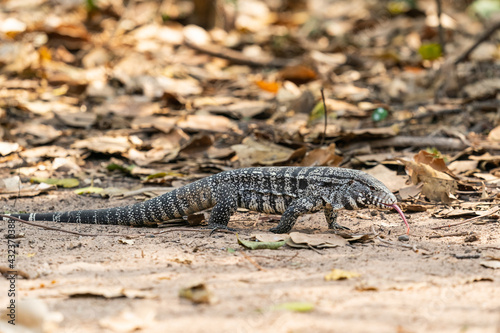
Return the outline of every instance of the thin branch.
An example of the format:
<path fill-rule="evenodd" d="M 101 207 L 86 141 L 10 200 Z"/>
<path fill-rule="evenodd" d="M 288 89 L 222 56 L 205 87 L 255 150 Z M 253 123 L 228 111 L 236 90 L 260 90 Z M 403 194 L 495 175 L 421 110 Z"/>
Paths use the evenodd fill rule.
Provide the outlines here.
<path fill-rule="evenodd" d="M 465 236 L 469 235 L 469 233 L 467 232 L 456 232 L 458 233 L 443 234 L 445 235 L 440 234 L 432 235 L 427 238 L 431 239 L 436 238 L 450 237 Z"/>
<path fill-rule="evenodd" d="M 439 226 L 437 227 L 432 227 L 433 230 L 442 229 L 451 227 L 465 224 L 481 218 L 486 217 L 492 215 L 500 210 L 500 208 L 493 208 L 485 213 L 485 214 L 468 219 L 465 220 L 457 223 Z"/>
<path fill-rule="evenodd" d="M 231 49 L 216 45 L 207 45 L 209 44 L 202 45 L 196 44 L 186 39 L 184 42 L 185 45 L 197 51 L 219 58 L 225 59 L 230 61 L 236 64 L 240 64 L 245 65 L 256 67 L 284 67 L 292 64 L 294 62 L 288 59 L 284 59 L 276 58 L 277 59 L 265 58 L 261 59 L 248 57 L 242 53 Z"/>
<path fill-rule="evenodd" d="M 323 134 L 320 145 L 323 146 L 324 142 L 326 138 L 327 128 L 327 123 L 328 113 L 326 105 L 324 93 L 324 89 L 322 88 L 320 89 L 321 93 L 324 110 L 324 129 Z"/>
<path fill-rule="evenodd" d="M 56 228 L 45 225 L 38 224 L 33 222 L 24 220 L 11 216 L 4 214 L 0 214 L 0 217 L 5 218 L 11 219 L 15 221 L 44 229 L 49 230 L 72 234 L 80 236 L 91 237 L 101 236 L 126 237 L 130 237 L 130 235 L 116 234 L 91 234 L 83 233 Z"/>
<path fill-rule="evenodd" d="M 260 271 L 266 271 L 266 269 L 265 269 L 261 266 L 252 258 L 246 254 L 242 251 L 243 252 L 240 252 L 243 256 L 246 259 Z"/>
<path fill-rule="evenodd" d="M 489 38 L 496 30 L 500 28 L 500 19 L 499 21 L 495 23 L 479 37 L 475 43 L 464 52 L 455 60 L 454 64 L 456 65 L 468 58 L 468 57 L 478 46 Z"/>
<path fill-rule="evenodd" d="M 445 46 L 444 30 L 442 24 L 442 0 L 436 0 L 438 15 L 438 31 L 439 41 L 441 49 L 442 56 L 446 55 Z"/>

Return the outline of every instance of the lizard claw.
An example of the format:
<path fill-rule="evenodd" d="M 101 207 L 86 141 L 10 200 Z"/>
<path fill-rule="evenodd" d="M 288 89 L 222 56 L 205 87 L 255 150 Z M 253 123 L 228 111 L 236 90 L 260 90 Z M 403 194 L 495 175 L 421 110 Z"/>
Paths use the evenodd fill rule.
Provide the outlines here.
<path fill-rule="evenodd" d="M 208 226 L 201 229 L 211 229 L 209 236 L 211 236 L 216 232 L 228 232 L 233 233 L 237 231 L 236 229 L 230 228 L 224 225 L 208 225 Z"/>
<path fill-rule="evenodd" d="M 351 230 L 351 229 L 345 226 L 343 226 L 337 223 L 338 222 L 334 222 L 330 224 L 329 225 L 329 229 L 333 229 L 336 232 L 342 230 Z"/>

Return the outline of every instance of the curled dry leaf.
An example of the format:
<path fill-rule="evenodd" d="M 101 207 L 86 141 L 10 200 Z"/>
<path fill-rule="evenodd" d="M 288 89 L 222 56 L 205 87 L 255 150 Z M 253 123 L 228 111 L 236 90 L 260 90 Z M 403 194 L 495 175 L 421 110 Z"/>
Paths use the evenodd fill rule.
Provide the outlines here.
<path fill-rule="evenodd" d="M 292 247 L 299 248 L 330 248 L 347 245 L 348 241 L 342 237 L 338 235 L 334 234 L 306 234 L 297 232 L 293 232 L 289 234 L 290 238 L 286 240 L 287 245 Z"/>
<path fill-rule="evenodd" d="M 419 153 L 414 156 L 414 160 L 415 162 L 428 165 L 434 169 L 441 172 L 445 173 L 449 175 L 453 178 L 457 178 L 455 176 L 451 171 L 446 165 L 443 158 L 438 158 L 434 155 L 425 151 L 421 150 Z"/>
<path fill-rule="evenodd" d="M 422 194 L 426 196 L 430 201 L 449 203 L 452 201 L 452 195 L 457 191 L 457 181 L 447 174 L 436 170 L 429 165 L 401 159 L 396 159 L 405 165 L 407 172 L 410 176 L 413 184 L 423 183 Z"/>

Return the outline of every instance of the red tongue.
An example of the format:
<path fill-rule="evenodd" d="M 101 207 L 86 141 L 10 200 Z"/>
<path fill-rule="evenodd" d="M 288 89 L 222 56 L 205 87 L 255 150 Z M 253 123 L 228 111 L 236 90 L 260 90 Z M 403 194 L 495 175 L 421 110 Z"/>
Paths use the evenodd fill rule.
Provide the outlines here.
<path fill-rule="evenodd" d="M 397 204 L 388 205 L 388 206 L 394 208 L 399 214 L 402 218 L 407 227 L 407 234 L 411 233 L 410 232 L 410 228 L 408 223 L 406 219 L 404 214 Z"/>

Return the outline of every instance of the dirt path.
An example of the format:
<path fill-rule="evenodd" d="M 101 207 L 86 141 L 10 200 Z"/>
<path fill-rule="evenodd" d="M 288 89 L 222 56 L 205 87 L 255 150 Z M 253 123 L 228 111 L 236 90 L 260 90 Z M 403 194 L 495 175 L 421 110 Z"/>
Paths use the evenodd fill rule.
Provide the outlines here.
<path fill-rule="evenodd" d="M 278 250 L 248 251 L 238 245 L 234 234 L 217 234 L 209 238 L 205 232 L 174 232 L 151 236 L 157 229 L 135 229 L 118 226 L 62 225 L 66 229 L 80 232 L 118 234 L 122 236 L 81 237 L 23 225 L 16 225 L 16 231 L 26 233 L 20 242 L 16 266 L 34 278 L 16 280 L 19 304 L 28 299 L 38 299 L 47 305 L 51 314 L 60 313 L 64 318 L 50 332 L 126 332 L 138 328 L 146 332 L 491 332 L 500 333 L 500 272 L 480 265 L 487 255 L 500 256 L 498 222 L 479 225 L 468 224 L 440 233 L 473 232 L 480 239 L 471 243 L 463 241 L 465 237 L 428 238 L 435 233 L 429 227 L 457 221 L 432 219 L 428 212 L 410 215 L 411 235 L 409 243 L 397 241 L 404 228 L 398 216 L 391 213 L 377 214 L 371 221 L 358 218 L 369 215 L 367 211 L 342 213 L 342 222 L 355 231 L 369 232 L 373 221 L 376 230 L 395 246 L 376 242 L 316 251 L 292 249 L 286 246 Z M 29 209 L 68 208 L 88 203 L 95 207 L 109 206 L 124 203 L 116 200 L 101 200 L 58 193 L 59 201 L 52 195 L 20 200 L 15 204 Z M 247 238 L 253 233 L 267 232 L 272 222 L 258 222 L 259 213 L 238 213 L 232 220 L 231 225 L 240 230 L 240 237 Z M 213 295 L 214 303 L 197 305 L 178 296 L 179 289 L 203 282 Z M 295 231 L 310 233 L 328 233 L 321 214 L 306 217 L 296 225 Z M 315 306 L 311 312 L 301 313 L 272 309 L 277 305 L 289 302 L 307 302 Z M 358 272 L 361 277 L 340 281 L 325 281 L 324 276 L 334 268 Z M 125 235 L 147 235 L 133 238 L 133 244 L 120 243 Z M 8 281 L 1 280 L 0 290 L 8 290 Z M 1 257 L 6 259 L 6 246 L 0 249 Z M 417 251 L 406 248 L 400 244 L 415 245 Z M 4 203 L 4 211 L 12 207 Z M 0 299 L 8 298 L 4 291 Z"/>

